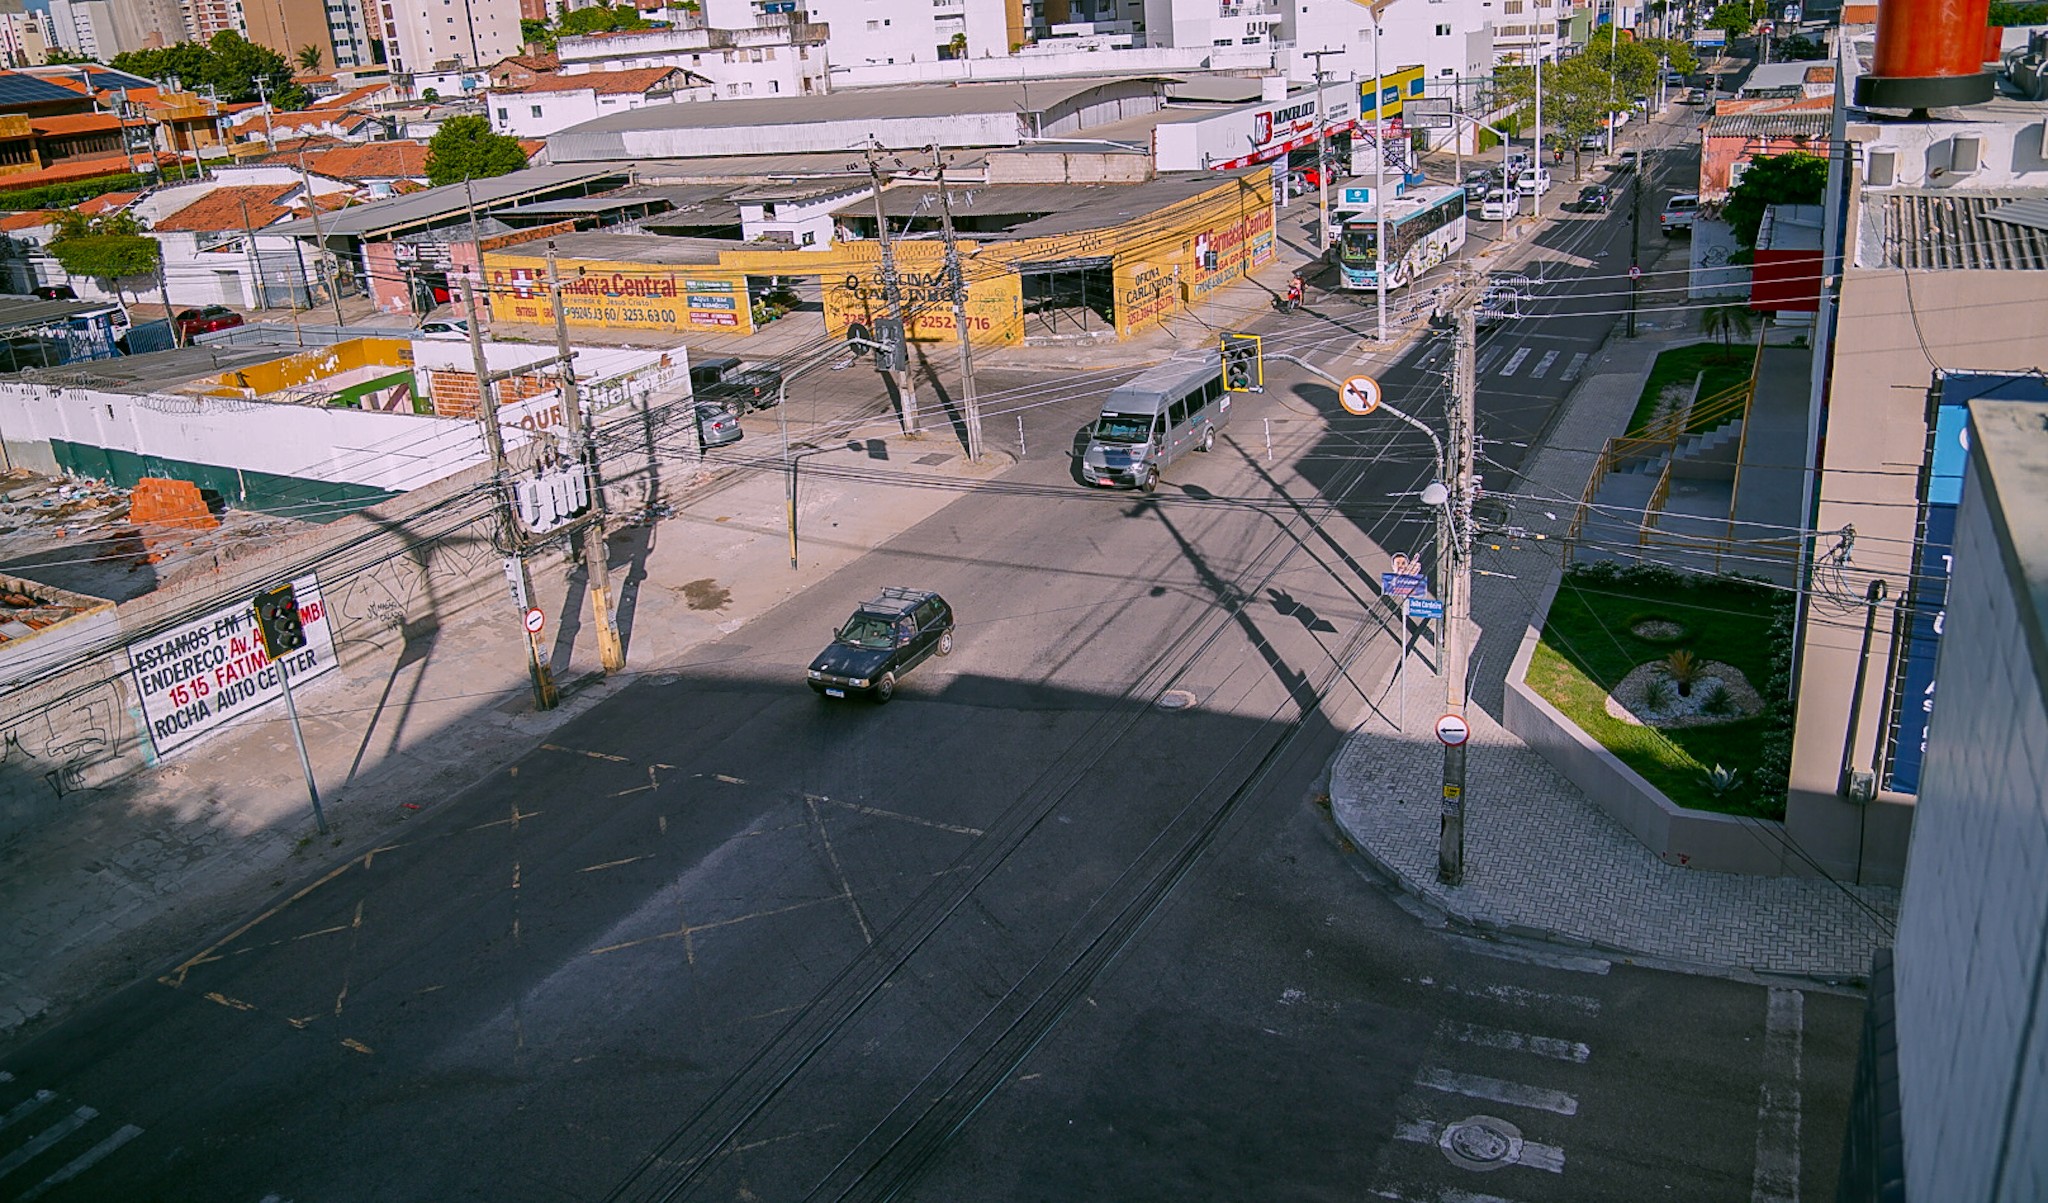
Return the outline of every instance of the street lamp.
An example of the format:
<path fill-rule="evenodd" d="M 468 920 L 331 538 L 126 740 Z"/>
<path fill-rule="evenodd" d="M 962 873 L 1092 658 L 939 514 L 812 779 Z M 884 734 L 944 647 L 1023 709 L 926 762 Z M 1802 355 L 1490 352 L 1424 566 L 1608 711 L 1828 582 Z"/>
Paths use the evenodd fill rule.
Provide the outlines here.
<path fill-rule="evenodd" d="M 810 456 L 838 450 L 861 450 L 863 445 L 856 441 L 850 441 L 842 445 L 808 448 L 792 452 L 785 449 L 785 465 L 787 476 L 787 519 L 790 566 L 793 570 L 798 570 L 798 469 L 802 460 Z"/>

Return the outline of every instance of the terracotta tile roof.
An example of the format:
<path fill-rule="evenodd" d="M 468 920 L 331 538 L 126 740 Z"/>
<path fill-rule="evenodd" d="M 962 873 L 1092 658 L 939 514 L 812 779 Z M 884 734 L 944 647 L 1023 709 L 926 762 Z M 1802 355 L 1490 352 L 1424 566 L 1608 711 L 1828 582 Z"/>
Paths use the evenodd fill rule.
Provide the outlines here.
<path fill-rule="evenodd" d="M 427 143 L 417 141 L 387 141 L 347 144 L 307 155 L 307 166 L 310 171 L 335 179 L 352 180 L 426 178 Z"/>
<path fill-rule="evenodd" d="M 361 202 L 347 192 L 336 192 L 315 195 L 312 199 L 314 205 L 323 213 L 350 207 Z M 295 209 L 307 207 L 303 196 L 296 199 L 293 206 Z"/>
<path fill-rule="evenodd" d="M 54 224 L 60 215 L 54 211 L 39 210 L 10 213 L 0 218 L 0 231 L 12 231 L 30 229 Z"/>
<path fill-rule="evenodd" d="M 678 67 L 653 67 L 610 71 L 599 71 L 570 75 L 555 74 L 541 77 L 522 85 L 497 90 L 504 93 L 523 93 L 528 94 L 590 91 L 602 95 L 644 94 L 658 85 L 682 73 Z"/>
<path fill-rule="evenodd" d="M 82 202 L 75 206 L 76 211 L 91 216 L 118 211 L 125 208 L 142 195 L 140 192 L 111 192 Z"/>
<path fill-rule="evenodd" d="M 530 160 L 546 148 L 546 141 L 542 139 L 522 139 L 518 144 Z"/>
<path fill-rule="evenodd" d="M 329 108 L 317 108 L 291 112 L 273 113 L 269 119 L 269 128 L 275 131 L 291 131 L 302 127 L 315 128 L 331 125 L 346 130 L 358 127 L 372 119 L 366 115 L 352 110 Z M 258 113 L 245 117 L 237 123 L 237 128 L 250 131 L 264 129 L 264 118 Z"/>
<path fill-rule="evenodd" d="M 360 87 L 317 102 L 313 108 L 347 108 L 387 90 L 387 84 L 374 84 Z"/>
<path fill-rule="evenodd" d="M 294 183 L 219 187 L 191 204 L 155 222 L 151 229 L 156 232 L 198 232 L 203 233 L 243 229 L 245 224 L 244 203 L 247 207 L 246 226 L 260 228 L 292 215 L 291 209 L 279 202 L 299 189 L 300 185 Z"/>
<path fill-rule="evenodd" d="M 111 175 L 125 174 L 130 171 L 129 157 L 119 150 L 67 159 L 41 171 L 0 177 L 0 190 L 19 190 L 51 184 L 76 182 Z M 160 153 L 155 156 L 161 169 L 182 162 L 182 156 Z M 145 161 L 149 156 L 140 154 L 134 159 L 138 163 Z"/>
<path fill-rule="evenodd" d="M 88 113 L 30 118 L 30 126 L 39 135 L 47 137 L 58 137 L 103 131 L 110 134 L 117 130 L 122 123 L 113 113 Z"/>
<path fill-rule="evenodd" d="M 1803 77 L 1804 82 L 1809 84 L 1832 83 L 1835 79 L 1835 69 L 1833 65 L 1818 65 L 1807 67 Z"/>

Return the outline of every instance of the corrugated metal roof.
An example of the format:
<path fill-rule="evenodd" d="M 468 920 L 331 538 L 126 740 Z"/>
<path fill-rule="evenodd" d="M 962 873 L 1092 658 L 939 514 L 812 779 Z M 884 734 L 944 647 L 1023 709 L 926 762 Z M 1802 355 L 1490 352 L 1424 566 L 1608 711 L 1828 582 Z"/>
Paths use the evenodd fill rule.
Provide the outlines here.
<path fill-rule="evenodd" d="M 1709 120 L 1706 132 L 1708 137 L 1774 137 L 1819 139 L 1828 136 L 1831 118 L 1828 112 L 1744 112 L 1717 116 Z"/>
<path fill-rule="evenodd" d="M 1882 229 L 1882 266 L 1918 270 L 1957 269 L 2048 270 L 2048 230 L 1993 217 L 1993 212 L 2019 201 L 2048 202 L 2041 193 L 1974 194 L 1947 192 L 1895 192 L 1883 196 Z"/>
<path fill-rule="evenodd" d="M 2048 197 L 2031 197 L 2007 202 L 1990 211 L 1987 215 L 1992 220 L 2048 231 Z"/>
<path fill-rule="evenodd" d="M 467 190 L 460 184 L 452 184 L 353 207 L 322 218 L 322 228 L 327 238 L 372 236 L 434 223 L 465 211 L 472 197 L 480 211 L 492 207 L 508 207 L 519 199 L 579 185 L 593 185 L 615 176 L 624 176 L 627 171 L 611 169 L 601 164 L 560 164 L 523 170 L 474 182 Z M 303 220 L 265 229 L 267 234 L 311 238 L 315 233 L 313 221 Z"/>

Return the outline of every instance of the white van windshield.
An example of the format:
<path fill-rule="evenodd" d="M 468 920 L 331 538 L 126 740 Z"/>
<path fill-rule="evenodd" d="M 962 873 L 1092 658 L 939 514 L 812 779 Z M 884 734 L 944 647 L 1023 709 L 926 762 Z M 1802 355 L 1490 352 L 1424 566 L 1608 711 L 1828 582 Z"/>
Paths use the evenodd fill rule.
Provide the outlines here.
<path fill-rule="evenodd" d="M 1154 418 L 1150 415 L 1138 415 L 1106 413 L 1101 416 L 1095 431 L 1095 436 L 1099 441 L 1121 443 L 1140 443 L 1149 440 Z"/>

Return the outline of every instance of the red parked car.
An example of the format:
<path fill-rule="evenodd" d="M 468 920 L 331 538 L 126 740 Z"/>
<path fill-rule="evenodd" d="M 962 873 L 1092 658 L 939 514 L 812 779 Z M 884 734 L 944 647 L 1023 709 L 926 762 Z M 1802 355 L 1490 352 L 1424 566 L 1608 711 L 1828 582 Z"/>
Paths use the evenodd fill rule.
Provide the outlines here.
<path fill-rule="evenodd" d="M 174 319 L 180 341 L 188 342 L 196 335 L 238 327 L 246 323 L 243 316 L 224 306 L 213 305 L 195 309 L 188 309 L 177 313 Z"/>

